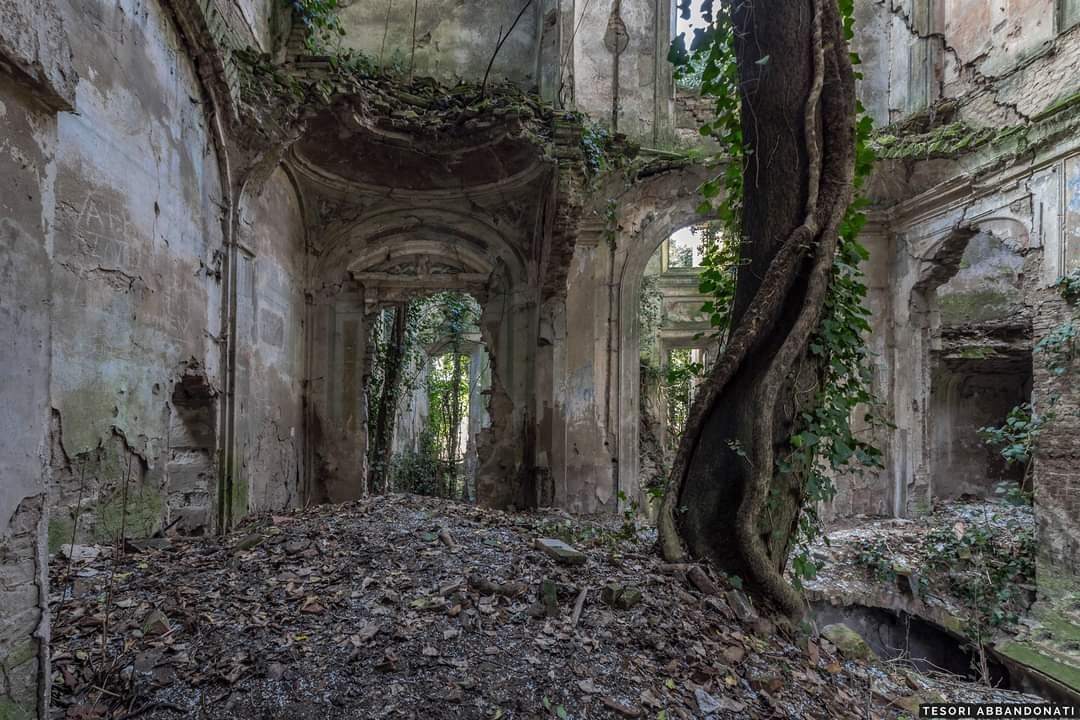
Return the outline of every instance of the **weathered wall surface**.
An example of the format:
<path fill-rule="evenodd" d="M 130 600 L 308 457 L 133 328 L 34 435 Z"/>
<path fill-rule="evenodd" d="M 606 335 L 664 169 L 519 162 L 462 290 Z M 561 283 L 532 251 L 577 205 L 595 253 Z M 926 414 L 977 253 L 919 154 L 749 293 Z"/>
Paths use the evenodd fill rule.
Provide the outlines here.
<path fill-rule="evenodd" d="M 552 447 L 552 464 L 555 504 L 575 512 L 594 512 L 613 507 L 616 500 L 618 460 L 614 410 L 611 406 L 617 368 L 613 337 L 612 316 L 617 299 L 612 284 L 618 260 L 614 248 L 597 237 L 587 242 L 579 238 L 570 269 L 566 302 L 560 319 L 565 328 L 564 338 L 559 348 L 559 375 L 555 381 L 555 398 L 551 409 L 561 437 L 565 437 L 565 447 Z"/>
<path fill-rule="evenodd" d="M 74 92 L 77 76 L 71 64 L 71 51 L 57 4 L 54 0 L 0 0 L 0 56 L 11 71 L 13 77 L 34 87 L 38 102 L 43 102 L 55 110 L 68 110 L 74 98 Z"/>
<path fill-rule="evenodd" d="M 544 98 L 562 107 L 584 111 L 593 118 L 649 144 L 670 144 L 675 138 L 672 69 L 666 58 L 674 27 L 674 3 L 645 0 L 604 0 L 600 2 L 545 0 L 525 8 L 526 1 L 434 0 L 416 5 L 398 0 L 348 3 L 339 16 L 346 31 L 342 46 L 358 50 L 385 66 L 407 74 L 432 76 L 444 81 L 483 79 L 501 33 L 506 34 L 524 7 L 524 13 L 492 62 L 490 78 L 510 80 L 527 90 L 539 90 Z"/>
<path fill-rule="evenodd" d="M 867 1 L 856 3 L 857 38 L 854 46 L 863 58 L 860 98 L 878 124 L 894 123 L 941 100 L 955 101 L 955 107 L 947 111 L 951 117 L 979 126 L 999 126 L 1023 122 L 1042 113 L 1057 102 L 1080 91 L 1074 70 L 1080 58 L 1080 25 L 1077 11 L 1053 0 L 1028 0 L 1006 3 L 983 0 L 944 2 L 937 0 L 902 0 L 883 3 Z"/>
<path fill-rule="evenodd" d="M 50 348 L 50 287 L 49 268 L 52 225 L 51 186 L 53 182 L 56 120 L 24 86 L 0 72 L 0 176 L 4 190 L 0 195 L 0 335 L 5 338 L 0 373 L 0 401 L 5 411 L 0 426 L 0 607 L 5 608 L 0 615 L 0 717 L 32 717 L 38 705 L 38 670 L 47 657 L 42 641 L 47 639 L 47 606 L 44 502 L 47 454 Z"/>
<path fill-rule="evenodd" d="M 72 36 L 74 62 L 81 78 L 76 92 L 79 113 L 60 116 L 57 158 L 56 229 L 53 269 L 53 498 L 55 513 L 49 526 L 55 545 L 79 521 L 79 537 L 103 541 L 115 535 L 125 523 L 129 534 L 150 534 L 184 510 L 184 530 L 209 527 L 213 487 L 168 477 L 174 390 L 183 375 L 198 375 L 210 389 L 220 388 L 221 290 L 224 194 L 204 97 L 186 49 L 167 12 L 159 3 L 128 2 L 66 2 L 61 6 L 66 25 L 83 29 Z M 127 513 L 121 504 L 127 484 Z"/>
<path fill-rule="evenodd" d="M 672 119 L 674 98 L 670 64 L 665 60 L 673 32 L 674 4 L 647 0 L 609 0 L 605 2 L 574 3 L 572 9 L 575 27 L 572 66 L 564 69 L 564 74 L 572 80 L 572 99 L 575 107 L 633 137 L 652 143 L 671 141 L 674 133 Z"/>
<path fill-rule="evenodd" d="M 525 2 L 472 0 L 431 0 L 416 5 L 398 0 L 378 0 L 374 2 L 356 2 L 348 4 L 339 14 L 346 33 L 343 46 L 361 51 L 385 66 L 422 76 L 427 75 L 446 81 L 461 79 L 478 82 L 482 79 L 495 51 L 500 31 L 506 35 Z M 491 80 L 507 79 L 527 89 L 537 85 L 539 3 L 525 11 L 496 57 L 491 69 Z"/>
<path fill-rule="evenodd" d="M 0 9 L 0 255 L 0 336 L 5 338 L 0 355 L 0 405 L 5 409 L 0 425 L 0 608 L 0 717 L 16 719 L 37 717 L 46 708 L 49 628 L 46 539 L 51 328 L 51 287 L 49 267 L 54 239 L 54 192 L 57 127 L 56 112 L 72 107 L 76 77 L 62 21 L 54 3 L 1 0 Z"/>
<path fill-rule="evenodd" d="M 241 249 L 237 285 L 237 433 L 239 466 L 234 481 L 233 515 L 240 516 L 255 511 L 287 507 L 299 503 L 303 469 L 303 390 L 305 367 L 305 230 L 298 193 L 283 169 L 276 170 L 255 197 L 245 197 L 240 234 Z"/>
<path fill-rule="evenodd" d="M 1001 425 L 1011 409 L 1029 400 L 1031 392 L 1029 378 L 1021 372 L 999 369 L 978 360 L 937 365 L 932 372 L 932 388 L 929 408 L 932 427 L 930 439 L 934 499 L 952 499 L 964 494 L 993 497 L 998 483 L 1009 481 L 1018 484 L 1024 474 L 1021 466 L 1007 466 L 998 449 L 987 445 L 979 432 L 981 427 Z"/>
<path fill-rule="evenodd" d="M 1070 573 L 1074 584 L 1080 588 L 1080 475 L 1080 448 L 1076 440 L 1080 431 L 1080 383 L 1076 380 L 1080 367 L 1075 358 L 1066 363 L 1044 352 L 1036 356 L 1033 400 L 1042 412 L 1054 414 L 1042 432 L 1035 467 L 1035 485 L 1040 557 L 1039 576 L 1040 586 L 1051 582 L 1065 582 Z M 1065 159 L 1056 170 L 1061 184 L 1061 242 L 1053 256 L 1048 252 L 1048 264 L 1060 264 L 1062 274 L 1080 270 L 1080 260 L 1076 240 L 1080 235 L 1080 151 Z M 1079 311 L 1075 304 L 1067 303 L 1056 291 L 1043 286 L 1035 296 L 1034 333 L 1036 342 L 1070 327 L 1077 328 Z M 1054 366 L 1067 368 L 1059 374 Z"/>

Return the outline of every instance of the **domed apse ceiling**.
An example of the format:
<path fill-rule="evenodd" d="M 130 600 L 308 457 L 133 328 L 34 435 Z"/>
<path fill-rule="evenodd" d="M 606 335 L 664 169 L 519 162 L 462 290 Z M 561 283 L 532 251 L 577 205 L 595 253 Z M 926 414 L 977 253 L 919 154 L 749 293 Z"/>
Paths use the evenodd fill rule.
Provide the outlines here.
<path fill-rule="evenodd" d="M 542 151 L 525 136 L 512 136 L 505 127 L 491 127 L 450 138 L 443 134 L 436 138 L 427 138 L 399 130 L 374 127 L 354 121 L 344 122 L 333 114 L 324 113 L 309 121 L 305 135 L 294 147 L 294 153 L 301 162 L 319 171 L 359 185 L 415 191 L 460 190 L 491 184 L 526 173 L 543 161 Z"/>

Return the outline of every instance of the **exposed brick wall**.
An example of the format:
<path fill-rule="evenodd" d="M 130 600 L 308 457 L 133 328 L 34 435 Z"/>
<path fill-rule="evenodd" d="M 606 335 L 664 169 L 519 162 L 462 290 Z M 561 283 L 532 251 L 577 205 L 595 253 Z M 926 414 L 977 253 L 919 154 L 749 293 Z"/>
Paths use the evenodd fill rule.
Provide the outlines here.
<path fill-rule="evenodd" d="M 0 622 L 0 718 L 34 717 L 39 703 L 39 670 L 45 657 L 42 640 L 47 637 L 47 617 L 43 614 L 46 598 L 43 585 L 47 556 L 44 549 L 44 496 L 40 495 L 23 500 L 12 518 L 7 536 L 0 539 L 0 605 L 3 609 L 3 618 Z"/>
<path fill-rule="evenodd" d="M 215 93 L 217 101 L 226 105 L 222 110 L 228 118 L 233 118 L 239 95 L 239 72 L 233 57 L 234 50 L 258 46 L 257 40 L 236 4 L 223 0 L 163 0 L 164 4 L 170 8 L 189 45 L 193 60 L 203 81 Z"/>
<path fill-rule="evenodd" d="M 1080 58 L 1080 24 L 1054 35 L 1056 0 L 1017 0 L 1006 5 L 985 0 L 950 3 L 934 0 L 928 13 L 925 0 L 917 10 L 908 3 L 858 3 L 855 47 L 863 59 L 858 95 L 878 124 L 900 122 L 944 98 L 957 101 L 956 118 L 974 125 L 990 127 L 1017 124 L 1034 117 L 1063 98 L 1080 90 L 1075 71 Z"/>
<path fill-rule="evenodd" d="M 1073 362 L 1066 372 L 1057 375 L 1048 368 L 1045 353 L 1036 353 L 1033 398 L 1038 412 L 1054 414 L 1041 433 L 1035 460 L 1036 515 L 1038 524 L 1040 562 L 1048 565 L 1039 569 L 1055 575 L 1066 573 L 1080 577 L 1080 441 L 1080 385 L 1077 381 L 1077 362 Z M 1046 336 L 1055 328 L 1073 318 L 1078 309 L 1067 305 L 1053 289 L 1043 289 L 1037 293 L 1037 309 L 1033 322 L 1036 341 Z"/>
<path fill-rule="evenodd" d="M 696 133 L 701 126 L 712 118 L 713 113 L 712 104 L 710 100 L 692 92 L 681 89 L 677 91 L 675 102 L 675 125 L 677 130 L 688 130 Z"/>

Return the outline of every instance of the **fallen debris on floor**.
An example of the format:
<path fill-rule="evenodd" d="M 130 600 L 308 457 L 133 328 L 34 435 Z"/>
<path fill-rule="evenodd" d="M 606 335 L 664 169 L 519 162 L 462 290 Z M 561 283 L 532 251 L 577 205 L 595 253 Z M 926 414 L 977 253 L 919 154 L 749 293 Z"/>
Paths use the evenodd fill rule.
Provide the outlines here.
<path fill-rule="evenodd" d="M 911 655 L 911 645 L 927 645 L 915 641 L 916 635 L 936 634 L 954 647 L 953 671 L 962 672 L 966 654 L 972 657 L 970 672 L 977 676 L 1008 674 L 1012 687 L 1033 687 L 1050 699 L 1075 703 L 1080 696 L 1080 597 L 1066 592 L 1036 600 L 1035 583 L 1036 537 L 1032 505 L 1000 499 L 966 498 L 939 503 L 932 511 L 914 519 L 854 519 L 835 529 L 810 549 L 821 568 L 816 577 L 805 582 L 807 597 L 819 618 L 862 614 L 871 627 L 871 645 L 887 646 L 888 656 Z M 904 637 L 892 637 L 878 610 L 898 617 Z M 938 652 L 938 663 L 946 661 Z"/>
<path fill-rule="evenodd" d="M 652 537 L 536 514 L 514 515 L 414 496 L 389 496 L 258 519 L 230 537 L 183 539 L 122 554 L 88 553 L 72 565 L 59 556 L 53 564 L 53 709 L 57 718 L 354 718 L 381 717 L 476 718 L 895 718 L 910 713 L 921 697 L 962 701 L 1017 701 L 1023 696 L 946 677 L 926 677 L 899 663 L 868 663 L 844 658 L 826 638 L 787 638 L 757 612 L 745 596 L 703 566 L 674 567 L 662 563 L 651 547 Z M 536 540 L 555 535 L 583 557 L 583 564 L 564 565 L 537 548 Z"/>

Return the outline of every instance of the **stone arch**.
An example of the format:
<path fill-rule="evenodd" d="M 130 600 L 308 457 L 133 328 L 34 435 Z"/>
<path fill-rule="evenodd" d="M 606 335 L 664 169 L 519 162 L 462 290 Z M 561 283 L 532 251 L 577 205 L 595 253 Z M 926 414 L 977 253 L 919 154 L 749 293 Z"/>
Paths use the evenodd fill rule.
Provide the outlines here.
<path fill-rule="evenodd" d="M 310 268 L 316 314 L 314 347 L 326 357 L 312 387 L 316 441 L 321 448 L 321 474 L 332 479 L 322 499 L 347 499 L 364 491 L 367 417 L 364 388 L 371 361 L 366 352 L 367 330 L 377 309 L 446 290 L 465 291 L 477 299 L 483 309 L 480 326 L 493 371 L 487 411 L 493 420 L 490 432 L 485 430 L 479 444 L 481 454 L 476 479 L 478 500 L 493 505 L 525 504 L 516 486 L 531 466 L 523 436 L 530 418 L 519 410 L 528 404 L 531 368 L 527 341 L 535 325 L 536 263 L 525 255 L 526 247 L 489 217 L 471 210 L 432 204 L 425 206 L 394 204 L 373 208 L 356 220 L 333 228 L 320 239 L 321 252 Z"/>
<path fill-rule="evenodd" d="M 325 237 L 321 255 L 312 268 L 314 284 L 340 282 L 343 271 L 354 272 L 368 270 L 393 257 L 433 257 L 449 264 L 457 263 L 471 273 L 493 273 L 498 266 L 504 266 L 507 278 L 513 283 L 528 282 L 529 263 L 520 248 L 495 226 L 479 215 L 450 208 L 405 206 L 388 208 L 373 212 L 350 224 L 337 228 Z"/>
<path fill-rule="evenodd" d="M 616 305 L 613 309 L 617 341 L 617 384 L 615 388 L 616 434 L 618 474 L 617 489 L 630 498 L 636 498 L 639 483 L 640 461 L 639 433 L 640 411 L 640 378 L 638 305 L 646 265 L 663 242 L 678 230 L 710 219 L 697 212 L 702 200 L 696 189 L 705 178 L 700 170 L 662 175 L 647 181 L 621 201 L 628 212 L 620 217 L 620 227 L 629 231 L 620 234 L 619 240 L 626 245 L 616 264 Z"/>

